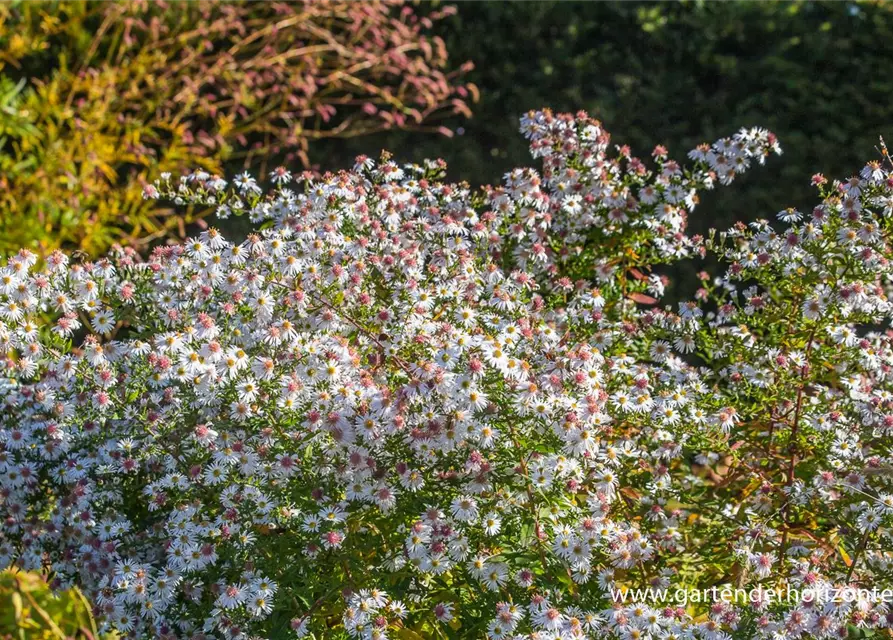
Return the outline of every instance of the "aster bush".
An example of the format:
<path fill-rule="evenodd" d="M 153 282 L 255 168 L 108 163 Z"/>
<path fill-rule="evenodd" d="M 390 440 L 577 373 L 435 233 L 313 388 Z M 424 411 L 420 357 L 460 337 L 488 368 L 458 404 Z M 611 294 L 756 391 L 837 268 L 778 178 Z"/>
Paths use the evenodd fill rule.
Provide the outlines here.
<path fill-rule="evenodd" d="M 522 128 L 542 169 L 517 169 L 483 192 L 442 181 L 443 163 L 400 166 L 389 158 L 359 158 L 351 170 L 316 178 L 275 169 L 266 194 L 247 173 L 229 182 L 202 171 L 147 188 L 146 197 L 250 216 L 260 230 L 238 245 L 211 229 L 181 245 L 159 248 L 144 262 L 130 249 L 87 264 L 53 253 L 42 267 L 28 251 L 11 258 L 0 276 L 0 336 L 6 356 L 0 434 L 0 564 L 48 572 L 56 586 L 80 585 L 93 601 L 101 624 L 138 637 L 185 638 L 706 638 L 828 638 L 858 632 L 886 633 L 892 620 L 883 599 L 862 591 L 853 598 L 727 601 L 692 606 L 624 600 L 639 589 L 890 587 L 891 459 L 893 340 L 888 332 L 893 164 L 886 155 L 843 183 L 814 176 L 820 203 L 808 214 L 785 209 L 779 229 L 763 221 L 702 238 L 685 235 L 686 222 L 702 191 L 724 184 L 781 149 L 771 132 L 752 128 L 693 150 L 684 166 L 657 146 L 649 160 L 635 157 L 586 114 L 556 115 L 544 110 L 523 117 Z M 710 256 L 719 266 L 687 303 L 661 309 L 661 266 Z"/>

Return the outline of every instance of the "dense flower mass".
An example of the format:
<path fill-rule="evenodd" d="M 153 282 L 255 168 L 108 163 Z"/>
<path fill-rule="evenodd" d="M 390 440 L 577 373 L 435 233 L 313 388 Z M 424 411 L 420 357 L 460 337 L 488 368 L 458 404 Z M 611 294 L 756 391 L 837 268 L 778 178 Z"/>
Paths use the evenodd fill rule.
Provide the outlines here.
<path fill-rule="evenodd" d="M 686 236 L 686 221 L 703 190 L 725 183 L 780 149 L 772 133 L 753 128 L 691 151 L 686 167 L 657 146 L 648 162 L 613 144 L 601 124 L 585 115 L 555 115 L 545 110 L 523 117 L 522 128 L 543 170 L 518 169 L 484 193 L 443 181 L 441 163 L 406 166 L 359 157 L 353 170 L 314 178 L 274 170 L 268 195 L 246 173 L 230 183 L 204 173 L 160 181 L 146 196 L 217 207 L 218 215 L 248 214 L 261 230 L 238 245 L 210 230 L 182 245 L 158 248 L 145 263 L 126 250 L 85 265 L 53 253 L 43 265 L 23 251 L 0 272 L 0 341 L 7 357 L 0 430 L 0 565 L 49 570 L 57 584 L 85 587 L 105 624 L 140 638 L 467 638 L 514 639 L 829 638 L 892 625 L 887 603 L 868 595 L 826 602 L 761 599 L 694 606 L 625 601 L 621 595 L 640 588 L 891 586 L 893 339 L 889 333 L 893 164 L 871 163 L 845 183 L 814 177 L 822 201 L 810 212 L 782 211 L 779 228 L 762 221 L 703 238 Z M 666 282 L 654 268 L 710 254 L 725 270 L 675 309 L 658 307 Z"/>

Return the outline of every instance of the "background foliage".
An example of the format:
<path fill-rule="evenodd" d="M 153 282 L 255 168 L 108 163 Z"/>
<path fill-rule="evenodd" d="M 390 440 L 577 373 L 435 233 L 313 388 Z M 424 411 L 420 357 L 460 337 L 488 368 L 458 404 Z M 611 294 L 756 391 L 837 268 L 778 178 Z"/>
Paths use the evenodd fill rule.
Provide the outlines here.
<path fill-rule="evenodd" d="M 94 639 L 112 640 L 118 636 L 99 636 L 95 623 L 90 614 L 90 606 L 79 590 L 71 589 L 55 595 L 46 583 L 33 573 L 4 571 L 0 575 L 0 638 L 41 640 Z"/>
<path fill-rule="evenodd" d="M 360 3 L 335 0 L 329 2 L 225 3 L 204 1 L 179 4 L 130 0 L 123 2 L 10 2 L 0 6 L 0 255 L 25 246 L 43 251 L 60 247 L 100 254 L 117 240 L 133 244 L 182 230 L 195 216 L 175 217 L 144 202 L 141 189 L 164 171 L 179 172 L 199 167 L 222 174 L 224 164 L 246 163 L 262 170 L 270 157 L 301 167 L 311 141 L 332 137 L 354 137 L 391 128 L 424 128 L 451 133 L 430 120 L 441 113 L 468 115 L 465 99 L 475 89 L 455 82 L 461 69 L 449 71 L 443 40 L 426 35 L 433 23 L 452 10 L 436 8 L 421 18 L 400 0 Z"/>
<path fill-rule="evenodd" d="M 72 2 L 0 5 L 0 139 L 0 239 L 0 254 L 22 245 L 79 247 L 96 254 L 111 242 L 181 230 L 184 221 L 145 207 L 140 192 L 146 175 L 198 166 L 231 174 L 254 154 L 273 163 L 310 164 L 322 170 L 343 168 L 357 155 L 389 147 L 405 160 L 442 156 L 450 164 L 449 177 L 477 184 L 497 182 L 505 170 L 528 163 L 527 147 L 517 132 L 518 114 L 547 105 L 562 110 L 586 109 L 607 123 L 619 144 L 631 144 L 634 153 L 646 155 L 658 140 L 676 154 L 745 126 L 765 126 L 778 133 L 787 154 L 777 173 L 753 173 L 743 182 L 738 196 L 713 191 L 702 210 L 714 212 L 690 220 L 696 231 L 771 215 L 788 206 L 807 206 L 812 172 L 845 175 L 874 153 L 878 134 L 891 133 L 893 82 L 882 72 L 893 54 L 893 5 L 881 2 L 752 2 L 718 3 L 689 1 L 677 3 L 489 2 L 459 3 L 453 15 L 439 2 L 415 3 L 374 15 L 379 31 L 404 43 L 390 48 L 417 53 L 418 72 L 399 95 L 402 106 L 367 115 L 359 98 L 326 123 L 326 96 L 305 110 L 298 138 L 281 117 L 281 80 L 257 85 L 258 74 L 243 68 L 257 48 L 223 64 L 219 44 L 188 65 L 190 70 L 226 65 L 225 86 L 236 95 L 222 119 L 208 95 L 179 106 L 200 115 L 203 127 L 181 126 L 172 134 L 164 121 L 182 121 L 182 115 L 143 122 L 123 108 L 115 87 L 130 86 L 161 101 L 184 97 L 139 80 L 168 60 L 215 38 L 249 37 L 263 18 L 307 7 L 303 2 L 256 6 L 243 33 L 234 32 L 237 15 L 216 16 L 211 4 L 189 4 L 185 14 L 142 3 L 99 5 Z M 144 22 L 182 35 L 148 63 L 137 56 L 128 67 L 136 77 L 123 86 L 84 77 L 90 100 L 64 109 L 78 69 L 126 59 L 145 42 Z M 458 118 L 437 122 L 463 133 L 455 138 L 386 131 L 433 113 L 410 111 L 415 101 L 427 97 L 438 113 L 459 111 Z M 344 47 L 325 61 L 330 77 L 357 52 L 350 43 L 366 40 L 332 17 L 333 13 L 313 19 L 344 36 Z M 103 12 L 120 11 L 128 11 L 107 30 L 86 65 L 85 56 L 98 41 L 91 36 Z M 385 65 L 378 77 L 370 71 L 363 92 L 404 77 Z M 469 59 L 475 66 L 462 86 L 448 70 Z M 281 48 L 302 36 L 287 29 L 274 38 Z M 469 121 L 465 98 L 475 97 L 475 84 L 483 93 Z M 303 58 L 290 58 L 292 68 L 308 64 Z M 251 122 L 229 125 L 251 111 Z M 378 39 L 375 52 L 388 43 Z M 208 85 L 198 88 L 216 96 Z"/>

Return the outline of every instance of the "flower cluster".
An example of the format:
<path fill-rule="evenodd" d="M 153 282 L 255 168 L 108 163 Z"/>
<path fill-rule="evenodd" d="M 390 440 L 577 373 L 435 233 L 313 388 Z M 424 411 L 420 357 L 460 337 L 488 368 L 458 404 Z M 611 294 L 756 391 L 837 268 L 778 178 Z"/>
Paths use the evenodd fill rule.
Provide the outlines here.
<path fill-rule="evenodd" d="M 843 184 L 815 178 L 823 200 L 809 215 L 784 210 L 782 231 L 763 221 L 704 238 L 686 236 L 686 222 L 703 190 L 725 183 L 781 148 L 770 132 L 749 129 L 689 153 L 690 167 L 671 160 L 660 146 L 648 162 L 615 145 L 597 120 L 545 111 L 526 115 L 521 125 L 543 170 L 519 169 L 485 193 L 442 181 L 443 164 L 404 165 L 361 157 L 352 170 L 315 178 L 274 170 L 267 195 L 247 173 L 230 183 L 202 171 L 147 188 L 146 197 L 217 208 L 218 215 L 248 214 L 261 229 L 237 245 L 211 229 L 181 245 L 158 248 L 146 262 L 125 249 L 95 263 L 74 264 L 57 252 L 42 265 L 23 251 L 0 272 L 0 342 L 6 355 L 0 424 L 0 564 L 50 571 L 57 585 L 79 584 L 90 595 L 105 625 L 138 637 L 235 639 L 265 637 L 576 639 L 845 637 L 850 628 L 888 628 L 892 617 L 883 601 L 714 603 L 699 610 L 617 599 L 625 589 L 651 587 L 884 585 L 891 577 L 893 340 L 887 332 L 893 172 L 877 163 Z M 727 269 L 675 309 L 656 307 L 666 282 L 653 268 L 709 254 Z"/>

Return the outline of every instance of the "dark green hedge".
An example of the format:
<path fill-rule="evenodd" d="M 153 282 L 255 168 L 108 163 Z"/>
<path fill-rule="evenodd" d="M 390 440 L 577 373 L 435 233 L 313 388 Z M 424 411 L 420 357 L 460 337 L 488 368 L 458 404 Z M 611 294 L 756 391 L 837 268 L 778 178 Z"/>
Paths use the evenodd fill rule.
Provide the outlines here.
<path fill-rule="evenodd" d="M 778 133 L 786 155 L 771 162 L 769 169 L 755 170 L 733 188 L 711 193 L 690 223 L 695 230 L 727 226 L 737 219 L 771 218 L 786 206 L 808 207 L 814 200 L 809 178 L 816 172 L 839 178 L 857 173 L 865 160 L 874 157 L 878 134 L 893 134 L 893 3 L 725 2 L 641 3 L 626 2 L 459 2 L 457 15 L 438 26 L 453 60 L 473 60 L 477 67 L 471 78 L 482 92 L 472 120 L 460 123 L 466 133 L 452 141 L 401 133 L 316 148 L 315 160 L 324 168 L 335 168 L 354 155 L 387 146 L 405 160 L 437 155 L 449 161 L 451 177 L 476 184 L 497 182 L 508 168 L 529 163 L 525 143 L 517 131 L 517 117 L 531 108 L 549 106 L 556 110 L 586 109 L 602 120 L 617 142 L 630 144 L 636 154 L 647 156 L 655 143 L 665 143 L 678 158 L 697 143 L 715 139 L 745 126 L 762 125 Z"/>

